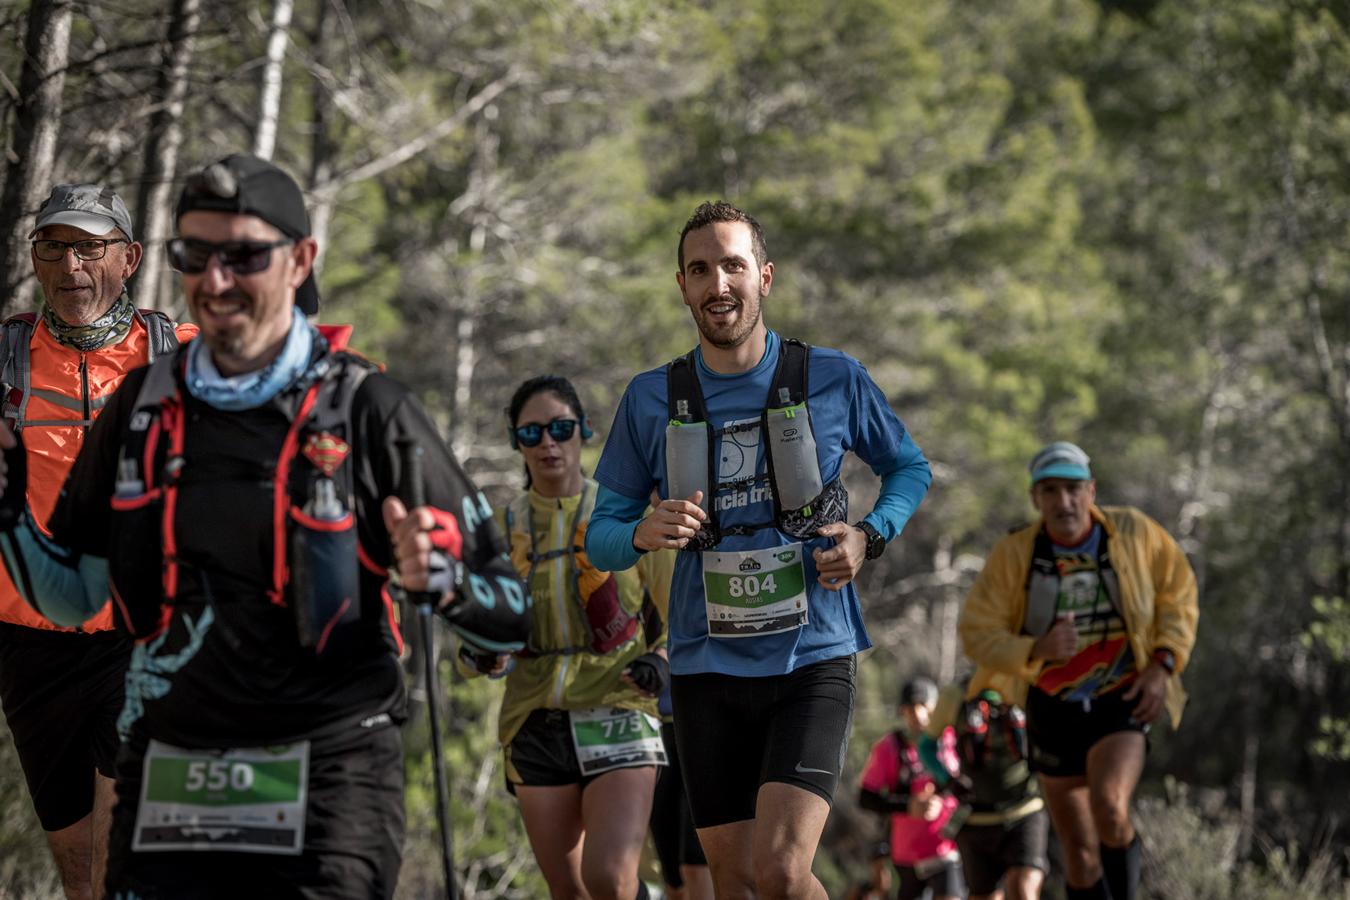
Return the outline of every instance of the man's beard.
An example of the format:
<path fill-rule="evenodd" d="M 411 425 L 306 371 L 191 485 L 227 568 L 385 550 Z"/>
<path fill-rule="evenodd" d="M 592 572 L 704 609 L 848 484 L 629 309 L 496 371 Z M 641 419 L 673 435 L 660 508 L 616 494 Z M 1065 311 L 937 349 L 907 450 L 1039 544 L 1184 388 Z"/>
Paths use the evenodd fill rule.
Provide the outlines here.
<path fill-rule="evenodd" d="M 735 321 L 724 326 L 710 326 L 707 321 L 708 315 L 701 306 L 696 310 L 694 318 L 701 335 L 711 344 L 720 349 L 733 349 L 743 344 L 750 336 L 761 319 L 762 309 L 762 295 L 753 299 L 754 306 L 753 315 L 747 314 L 750 303 L 735 297 L 739 313 Z"/>
<path fill-rule="evenodd" d="M 226 334 L 222 333 L 209 334 L 202 332 L 202 336 L 209 349 L 216 353 L 229 357 L 240 357 L 244 354 L 245 346 L 245 336 L 238 331 Z"/>

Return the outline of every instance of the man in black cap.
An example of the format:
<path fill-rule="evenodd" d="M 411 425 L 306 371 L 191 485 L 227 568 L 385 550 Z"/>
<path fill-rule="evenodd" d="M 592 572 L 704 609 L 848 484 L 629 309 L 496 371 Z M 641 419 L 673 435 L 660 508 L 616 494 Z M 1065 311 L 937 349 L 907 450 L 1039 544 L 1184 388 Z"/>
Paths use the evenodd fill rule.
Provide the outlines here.
<path fill-rule="evenodd" d="M 388 591 L 389 570 L 397 566 L 405 589 L 431 592 L 454 629 L 484 651 L 521 648 L 528 604 L 484 498 L 449 454 L 422 408 L 401 386 L 342 348 L 345 330 L 311 326 L 296 303 L 311 292 L 315 247 L 298 186 L 280 169 L 254 157 L 232 155 L 190 178 L 177 206 L 178 235 L 169 248 L 202 335 L 180 352 L 130 376 L 92 432 L 52 518 L 50 541 L 37 534 L 11 483 L 0 500 L 0 549 L 24 596 L 57 622 L 78 622 L 110 580 L 119 625 L 138 638 L 127 681 L 107 882 L 111 894 L 148 898 L 232 897 L 261 888 L 268 896 L 391 898 L 399 868 L 403 827 L 401 636 Z M 395 495 L 411 496 L 416 471 L 422 471 L 427 504 L 409 511 Z M 6 450 L 7 479 L 21 480 L 22 455 Z"/>
<path fill-rule="evenodd" d="M 4 418 L 25 435 L 31 478 L 27 497 L 37 521 L 45 522 L 93 420 L 128 372 L 168 352 L 197 332 L 193 326 L 176 326 L 160 312 L 135 310 L 124 287 L 140 263 L 142 250 L 126 207 L 113 189 L 95 184 L 58 184 L 41 206 L 30 234 L 32 268 L 45 296 L 39 310 L 12 316 L 0 328 L 0 388 Z M 78 630 L 59 628 L 23 602 L 8 576 L 0 572 L 0 697 L 39 822 L 45 832 L 68 898 L 91 898 L 102 873 L 112 795 L 112 775 L 118 740 L 114 723 L 122 705 L 124 676 L 131 649 L 126 637 L 113 633 L 108 605 Z"/>

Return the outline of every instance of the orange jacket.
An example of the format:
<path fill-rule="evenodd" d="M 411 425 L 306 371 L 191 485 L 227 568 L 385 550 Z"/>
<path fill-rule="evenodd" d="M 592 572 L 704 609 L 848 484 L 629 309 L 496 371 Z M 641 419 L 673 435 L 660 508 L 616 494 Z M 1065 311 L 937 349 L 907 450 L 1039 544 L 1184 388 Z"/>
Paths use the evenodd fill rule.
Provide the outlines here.
<path fill-rule="evenodd" d="M 22 432 L 28 459 L 28 502 L 35 522 L 46 525 L 68 473 L 83 444 L 85 430 L 78 424 L 87 417 L 94 420 L 128 372 L 148 362 L 149 333 L 138 316 L 128 333 L 119 343 L 86 353 L 59 343 L 39 316 L 30 341 L 30 394 L 24 419 L 27 423 L 69 422 L 73 424 L 29 424 Z M 7 573 L 0 566 L 0 621 L 41 629 L 63 630 L 33 610 L 19 595 Z M 109 630 L 113 624 L 110 608 L 106 606 L 79 630 L 86 631 Z M 181 343 L 197 335 L 197 326 L 183 323 L 175 329 Z"/>

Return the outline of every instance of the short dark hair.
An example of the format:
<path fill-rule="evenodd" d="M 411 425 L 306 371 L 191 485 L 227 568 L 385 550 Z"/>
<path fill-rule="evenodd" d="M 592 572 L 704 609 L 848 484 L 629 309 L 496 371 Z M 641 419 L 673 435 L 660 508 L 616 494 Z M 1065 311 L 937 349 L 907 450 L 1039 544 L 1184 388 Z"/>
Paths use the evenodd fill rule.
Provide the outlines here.
<path fill-rule="evenodd" d="M 677 253 L 677 259 L 680 273 L 684 271 L 684 259 L 683 242 L 689 232 L 717 222 L 743 222 L 749 226 L 752 237 L 752 250 L 757 266 L 762 268 L 769 259 L 762 226 L 754 217 L 729 203 L 720 200 L 715 202 L 706 201 L 699 205 L 685 224 L 680 235 Z"/>

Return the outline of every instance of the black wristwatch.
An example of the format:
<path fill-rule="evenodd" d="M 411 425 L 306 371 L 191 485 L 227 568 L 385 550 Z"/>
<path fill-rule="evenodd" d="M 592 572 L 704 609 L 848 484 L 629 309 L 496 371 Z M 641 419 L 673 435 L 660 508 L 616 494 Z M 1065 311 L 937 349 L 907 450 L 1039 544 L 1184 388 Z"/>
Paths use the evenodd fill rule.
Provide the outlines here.
<path fill-rule="evenodd" d="M 1176 664 L 1175 654 L 1169 649 L 1160 647 L 1154 649 L 1151 656 L 1152 660 L 1167 672 L 1169 676 L 1175 674 Z"/>
<path fill-rule="evenodd" d="M 885 550 L 886 542 L 879 532 L 869 523 L 865 520 L 861 520 L 853 526 L 864 533 L 866 539 L 865 560 L 874 560 L 880 557 Z"/>

